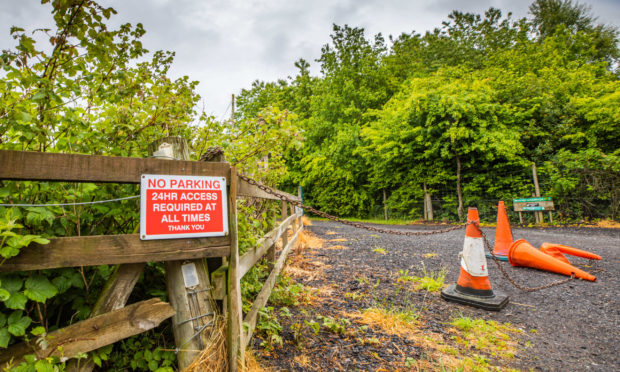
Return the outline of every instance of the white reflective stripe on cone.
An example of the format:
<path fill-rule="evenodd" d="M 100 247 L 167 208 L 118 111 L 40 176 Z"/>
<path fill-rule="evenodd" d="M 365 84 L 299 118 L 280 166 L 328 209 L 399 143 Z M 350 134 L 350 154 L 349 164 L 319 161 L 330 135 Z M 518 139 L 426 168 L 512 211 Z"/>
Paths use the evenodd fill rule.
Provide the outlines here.
<path fill-rule="evenodd" d="M 474 238 L 466 236 L 464 240 L 464 245 L 461 257 L 461 265 L 471 276 L 483 277 L 488 276 L 488 271 L 486 257 L 485 258 L 482 238 Z"/>

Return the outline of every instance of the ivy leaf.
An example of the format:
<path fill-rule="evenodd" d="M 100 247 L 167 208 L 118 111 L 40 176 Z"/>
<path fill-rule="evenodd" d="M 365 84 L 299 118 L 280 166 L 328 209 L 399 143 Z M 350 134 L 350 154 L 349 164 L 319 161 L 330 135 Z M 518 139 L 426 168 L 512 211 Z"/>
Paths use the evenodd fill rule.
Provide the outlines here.
<path fill-rule="evenodd" d="M 0 328 L 0 347 L 3 348 L 7 348 L 9 342 L 11 337 L 7 328 Z"/>
<path fill-rule="evenodd" d="M 1 288 L 0 289 L 0 302 L 3 302 L 9 299 L 11 295 L 10 292 L 7 291 Z"/>
<path fill-rule="evenodd" d="M 7 308 L 17 310 L 21 310 L 25 309 L 25 306 L 28 300 L 28 298 L 21 292 L 15 292 L 13 293 L 12 293 L 9 299 L 7 299 L 4 303 Z"/>
<path fill-rule="evenodd" d="M 22 318 L 22 311 L 16 309 L 8 318 L 8 332 L 15 336 L 24 336 L 25 334 L 26 328 L 30 325 L 32 321 L 30 317 L 26 316 Z"/>
<path fill-rule="evenodd" d="M 6 245 L 0 249 L 0 255 L 4 258 L 10 258 L 15 256 L 19 254 L 19 249 L 13 246 L 6 244 L 8 245 Z"/>
<path fill-rule="evenodd" d="M 101 359 L 98 355 L 94 354 L 95 355 L 92 355 L 93 362 L 99 367 L 101 367 L 102 363 Z"/>
<path fill-rule="evenodd" d="M 1 283 L 0 287 L 6 290 L 11 293 L 17 292 L 17 291 L 21 290 L 23 284 L 23 280 L 17 276 L 12 275 L 10 276 L 2 277 Z"/>
<path fill-rule="evenodd" d="M 50 362 L 45 359 L 41 359 L 43 360 L 38 360 L 35 364 L 35 368 L 36 372 L 54 372 L 54 367 Z"/>
<path fill-rule="evenodd" d="M 151 371 L 155 371 L 158 368 L 159 364 L 156 360 L 150 360 L 148 364 L 148 366 Z"/>
<path fill-rule="evenodd" d="M 35 336 L 39 336 L 47 332 L 44 327 L 40 326 L 38 326 L 31 330 L 31 334 Z"/>
<path fill-rule="evenodd" d="M 58 293 L 58 289 L 44 276 L 40 275 L 36 275 L 27 279 L 25 285 L 26 289 L 23 293 L 30 299 L 39 302 L 44 302 L 48 299 L 54 296 Z"/>

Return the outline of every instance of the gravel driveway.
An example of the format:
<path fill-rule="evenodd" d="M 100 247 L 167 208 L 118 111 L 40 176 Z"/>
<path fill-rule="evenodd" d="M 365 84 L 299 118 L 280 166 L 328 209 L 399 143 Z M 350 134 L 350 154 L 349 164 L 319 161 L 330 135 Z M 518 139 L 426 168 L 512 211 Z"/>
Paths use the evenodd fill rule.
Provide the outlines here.
<path fill-rule="evenodd" d="M 542 242 L 559 243 L 587 250 L 603 256 L 602 260 L 595 263 L 581 258 L 568 258 L 572 263 L 598 276 L 596 283 L 578 280 L 532 293 L 521 292 L 504 278 L 493 262 L 489 262 L 489 275 L 493 288 L 510 295 L 510 303 L 501 312 L 491 312 L 443 301 L 436 292 L 431 296 L 389 292 L 390 302 L 423 301 L 426 332 L 445 333 L 452 317 L 462 316 L 507 322 L 524 331 L 520 337 L 530 346 L 521 349 L 505 367 L 523 370 L 552 371 L 620 371 L 620 308 L 619 304 L 620 248 L 620 229 L 582 228 L 513 228 L 514 239 L 525 239 L 538 248 Z M 320 305 L 331 310 L 338 308 L 349 309 L 357 307 L 361 310 L 370 304 L 363 302 L 342 301 L 346 292 L 357 286 L 352 278 L 367 277 L 381 283 L 376 290 L 386 289 L 386 294 L 400 271 L 408 270 L 413 275 L 423 275 L 424 270 L 437 271 L 443 268 L 446 272 L 446 284 L 455 283 L 459 272 L 459 253 L 463 246 L 464 229 L 438 235 L 412 237 L 374 233 L 326 221 L 313 221 L 313 225 L 306 228 L 325 241 L 336 241 L 347 248 L 302 254 L 314 254 L 313 259 L 323 259 L 326 265 L 320 278 L 309 279 L 304 285 L 322 286 L 331 285 L 337 293 L 330 295 L 336 299 Z M 563 276 L 527 268 L 514 268 L 507 262 L 501 262 L 511 277 L 522 286 L 534 287 L 564 279 Z M 292 361 L 291 351 L 285 346 L 269 364 L 277 370 L 299 370 Z M 350 365 L 317 366 L 316 370 L 332 369 L 353 370 L 375 370 L 377 366 L 362 368 L 363 360 L 356 360 L 356 355 L 342 355 L 343 360 L 353 359 Z M 446 226 L 413 225 L 389 227 L 404 230 L 435 230 Z M 483 228 L 492 244 L 495 232 L 495 228 Z M 383 254 L 375 253 L 382 248 Z M 284 330 L 284 338 L 289 337 Z"/>

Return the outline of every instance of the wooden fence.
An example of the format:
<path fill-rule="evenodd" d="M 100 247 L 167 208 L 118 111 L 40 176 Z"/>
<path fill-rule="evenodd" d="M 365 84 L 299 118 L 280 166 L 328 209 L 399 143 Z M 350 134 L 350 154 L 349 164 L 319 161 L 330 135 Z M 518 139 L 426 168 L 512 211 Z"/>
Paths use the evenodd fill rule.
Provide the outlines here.
<path fill-rule="evenodd" d="M 99 265 L 117 265 L 113 274 L 106 284 L 93 310 L 90 318 L 46 335 L 45 342 L 32 342 L 13 345 L 0 352 L 0 368 L 21 362 L 24 355 L 33 354 L 40 358 L 55 356 L 70 358 L 89 352 L 156 327 L 165 319 L 172 317 L 180 369 L 187 367 L 198 354 L 201 343 L 191 336 L 197 329 L 204 330 L 208 323 L 202 320 L 201 327 L 192 326 L 190 296 L 197 296 L 200 301 L 200 317 L 212 316 L 215 311 L 210 304 L 215 300 L 223 300 L 228 333 L 228 370 L 236 371 L 255 328 L 260 307 L 265 306 L 288 254 L 296 243 L 302 227 L 300 212 L 282 202 L 282 221 L 279 226 L 260 239 L 256 246 L 240 257 L 238 249 L 236 201 L 238 196 L 280 200 L 275 197 L 244 181 L 237 176 L 236 169 L 226 162 L 200 162 L 184 160 L 173 161 L 154 158 L 136 158 L 29 152 L 2 150 L 0 154 L 0 180 L 50 181 L 139 184 L 142 174 L 225 177 L 227 181 L 229 235 L 221 237 L 163 240 L 141 240 L 137 234 L 53 238 L 48 245 L 33 244 L 23 249 L 18 256 L 7 260 L 0 267 L 0 272 L 8 272 Z M 166 264 L 166 279 L 170 304 L 155 298 L 125 306 L 145 263 L 163 260 Z M 248 314 L 242 316 L 240 279 L 263 257 L 274 263 L 271 272 Z M 182 267 L 189 259 L 198 264 L 199 288 L 185 288 L 182 282 Z M 156 145 L 167 141 L 174 145 L 187 146 L 183 139 L 170 137 L 157 141 Z M 92 361 L 71 365 L 72 370 L 92 370 Z M 278 240 L 282 241 L 282 248 L 276 261 L 275 247 Z M 296 196 L 285 194 L 292 200 L 300 200 Z M 292 229 L 292 239 L 288 235 L 288 228 Z"/>

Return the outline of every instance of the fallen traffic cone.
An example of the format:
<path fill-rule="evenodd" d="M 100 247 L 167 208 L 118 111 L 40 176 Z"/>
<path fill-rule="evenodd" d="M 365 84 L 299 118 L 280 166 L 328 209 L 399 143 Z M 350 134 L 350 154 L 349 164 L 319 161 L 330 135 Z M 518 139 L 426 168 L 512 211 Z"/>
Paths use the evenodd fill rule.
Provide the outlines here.
<path fill-rule="evenodd" d="M 488 271 L 486 259 L 484 253 L 484 248 L 482 235 L 479 226 L 479 220 L 477 208 L 469 208 L 468 213 L 468 223 L 466 231 L 463 250 L 460 255 L 461 259 L 460 275 L 456 284 L 451 285 L 442 290 L 441 296 L 444 300 L 456 302 L 469 305 L 487 310 L 499 311 L 507 305 L 508 301 L 508 297 L 504 294 L 498 291 L 493 292 L 488 276 Z"/>
<path fill-rule="evenodd" d="M 596 277 L 569 264 L 540 251 L 523 239 L 519 239 L 511 245 L 508 256 L 509 261 L 512 266 L 520 266 L 531 267 L 547 271 L 563 274 L 568 276 L 575 275 L 575 277 L 591 281 L 596 281 Z"/>
<path fill-rule="evenodd" d="M 582 250 L 564 245 L 558 244 L 548 243 L 544 242 L 541 246 L 540 251 L 551 256 L 568 264 L 570 264 L 569 260 L 563 255 L 565 254 L 590 259 L 601 260 L 602 257 L 593 253 Z"/>
<path fill-rule="evenodd" d="M 499 201 L 498 208 L 497 223 L 496 230 L 495 243 L 494 247 L 493 254 L 497 259 L 504 261 L 508 261 L 508 252 L 510 247 L 513 242 L 513 238 L 508 218 L 503 201 Z M 492 256 L 487 253 L 486 256 L 490 258 Z"/>

